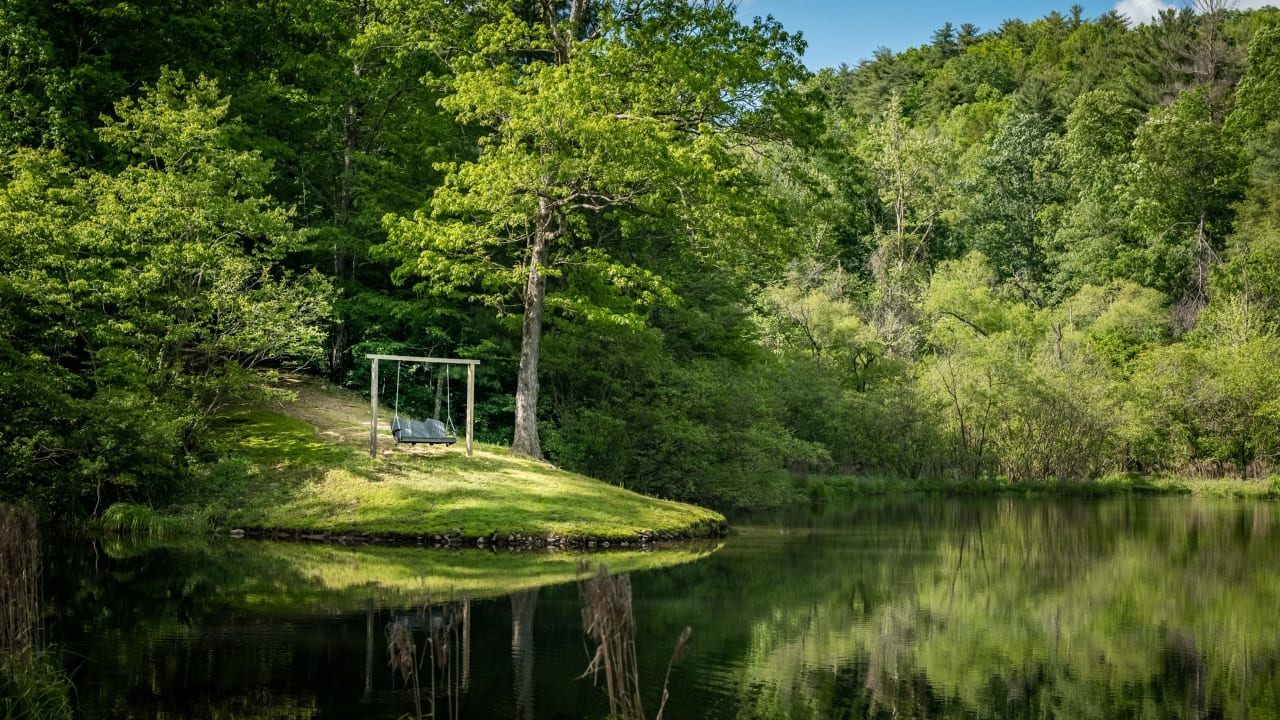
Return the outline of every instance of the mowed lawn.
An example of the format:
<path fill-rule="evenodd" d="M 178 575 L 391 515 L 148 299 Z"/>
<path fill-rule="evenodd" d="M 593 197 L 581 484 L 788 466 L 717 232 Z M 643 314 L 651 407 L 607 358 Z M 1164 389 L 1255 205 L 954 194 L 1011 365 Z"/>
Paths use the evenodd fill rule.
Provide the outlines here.
<path fill-rule="evenodd" d="M 699 537 L 722 533 L 725 519 L 718 513 L 686 504 L 651 498 L 538 462 L 509 455 L 505 448 L 477 443 L 473 458 L 467 458 L 461 440 L 454 447 L 395 446 L 383 418 L 378 459 L 368 457 L 368 402 L 356 394 L 307 381 L 294 381 L 290 386 L 297 398 L 267 409 L 244 410 L 227 416 L 220 429 L 229 452 L 249 463 L 242 482 L 226 498 L 229 525 L 239 528 L 341 534 L 366 534 L 426 537 L 449 535 L 465 538 L 522 536 L 530 538 L 629 540 L 644 535 L 659 537 Z"/>

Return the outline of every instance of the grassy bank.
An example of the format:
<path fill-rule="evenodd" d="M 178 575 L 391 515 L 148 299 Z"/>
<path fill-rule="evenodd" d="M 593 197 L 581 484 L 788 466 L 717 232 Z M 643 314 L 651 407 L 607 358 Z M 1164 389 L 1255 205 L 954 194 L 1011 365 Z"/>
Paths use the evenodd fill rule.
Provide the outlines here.
<path fill-rule="evenodd" d="M 255 533 L 382 539 L 423 543 L 561 545 L 645 542 L 652 539 L 695 538 L 724 533 L 723 515 L 685 504 L 650 498 L 544 464 L 510 455 L 504 448 L 477 443 L 473 458 L 467 458 L 462 447 L 395 446 L 383 418 L 379 458 L 368 455 L 368 403 L 359 395 L 297 379 L 288 386 L 297 397 L 273 407 L 244 409 L 226 416 L 218 425 L 216 441 L 223 459 L 202 472 L 192 494 L 200 500 L 162 514 L 131 506 L 117 506 L 104 515 L 106 529 L 162 532 L 200 524 Z"/>
<path fill-rule="evenodd" d="M 1113 474 L 1094 480 L 1076 481 L 1014 482 L 998 479 L 951 481 L 872 476 L 810 476 L 798 478 L 797 482 L 811 500 L 822 501 L 879 495 L 916 493 L 967 495 L 1047 495 L 1093 497 L 1124 495 L 1174 495 L 1250 499 L 1280 499 L 1280 477 L 1273 476 L 1265 480 L 1248 480 L 1229 478 L 1198 478 L 1182 476 L 1145 476 L 1133 474 Z"/>

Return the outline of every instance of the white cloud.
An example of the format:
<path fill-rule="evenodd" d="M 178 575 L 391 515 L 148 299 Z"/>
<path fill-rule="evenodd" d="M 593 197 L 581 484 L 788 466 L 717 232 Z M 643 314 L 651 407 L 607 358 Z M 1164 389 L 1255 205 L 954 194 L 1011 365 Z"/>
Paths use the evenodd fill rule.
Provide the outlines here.
<path fill-rule="evenodd" d="M 1120 0 L 1113 9 L 1120 14 L 1127 17 L 1132 25 L 1142 24 L 1151 21 L 1160 11 L 1172 8 L 1174 6 L 1161 0 Z"/>
<path fill-rule="evenodd" d="M 1115 11 L 1127 17 L 1133 25 L 1146 23 L 1152 20 L 1160 11 L 1182 6 L 1194 6 L 1194 0 L 1182 0 L 1177 4 L 1160 0 L 1119 0 L 1114 7 Z M 1228 2 L 1226 6 L 1241 10 L 1257 9 L 1267 6 L 1280 7 L 1280 0 L 1238 0 L 1233 4 Z"/>

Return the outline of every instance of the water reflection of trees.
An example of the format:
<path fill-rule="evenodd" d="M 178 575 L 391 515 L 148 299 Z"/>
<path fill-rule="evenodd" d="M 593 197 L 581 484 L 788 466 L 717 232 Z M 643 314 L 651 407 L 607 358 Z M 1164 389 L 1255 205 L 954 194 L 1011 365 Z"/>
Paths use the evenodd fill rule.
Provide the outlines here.
<path fill-rule="evenodd" d="M 651 713 L 672 644 L 687 620 L 699 630 L 690 661 L 674 672 L 670 714 L 713 718 L 746 717 L 1273 717 L 1280 704 L 1280 638 L 1273 629 L 1280 586 L 1274 563 L 1280 552 L 1276 505 L 1188 500 L 1036 501 L 915 499 L 870 502 L 778 523 L 738 524 L 733 541 L 706 562 L 633 577 L 636 653 Z M 84 573 L 60 572 L 50 593 L 68 604 L 50 615 L 53 623 L 79 622 L 92 631 L 77 650 L 94 659 L 95 678 L 78 693 L 90 716 L 134 715 L 305 717 L 311 714 L 400 717 L 414 708 L 385 663 L 384 627 L 398 615 L 412 622 L 426 688 L 433 672 L 422 648 L 449 644 L 452 675 L 436 674 L 436 693 L 423 690 L 424 716 L 435 696 L 439 715 L 528 717 L 537 709 L 603 707 L 604 692 L 570 678 L 581 671 L 579 599 L 563 588 L 475 605 L 479 673 L 468 682 L 469 619 L 442 617 L 449 603 L 389 602 L 378 584 L 357 582 L 370 566 L 387 580 L 401 576 L 401 552 L 361 554 L 344 566 L 338 549 L 305 547 L 269 554 L 237 554 L 219 561 L 210 549 L 118 550 L 75 556 Z M 431 644 L 430 627 L 457 629 L 457 639 Z M 452 570 L 486 572 L 493 559 L 486 556 Z M 449 689 L 464 702 L 446 708 Z M 540 657 L 533 653 L 535 611 Z"/>
<path fill-rule="evenodd" d="M 202 717 L 218 714 L 250 717 L 321 712 L 367 717 L 369 712 L 395 718 L 415 709 L 386 662 L 386 624 L 403 615 L 412 624 L 417 658 L 422 660 L 424 715 L 431 713 L 429 697 L 436 697 L 439 717 L 458 712 L 459 702 L 447 707 L 448 698 L 466 697 L 473 681 L 487 690 L 471 704 L 508 716 L 531 716 L 537 683 L 533 654 L 534 610 L 538 581 L 571 581 L 577 576 L 577 558 L 562 555 L 465 552 L 451 555 L 411 548 L 355 548 L 242 541 L 211 543 L 203 539 L 136 543 L 73 537 L 58 543 L 49 595 L 56 599 L 54 636 L 70 639 L 78 656 L 92 660 L 69 665 L 87 679 L 80 696 L 87 717 L 113 717 L 122 712 L 139 716 Z M 507 654 L 507 639 L 515 641 L 510 659 L 515 684 L 506 684 L 505 674 L 471 677 L 471 601 L 452 606 L 447 603 L 419 604 L 422 597 L 475 597 L 472 590 L 511 603 L 510 634 L 499 640 L 491 617 L 477 628 L 486 638 L 481 657 Z M 701 545 L 609 554 L 621 568 L 638 569 L 696 560 L 717 548 Z M 457 650 L 449 659 L 437 655 L 435 668 L 455 671 L 455 675 L 434 674 L 437 692 L 431 693 L 430 660 L 421 650 L 447 646 Z M 513 691 L 514 710 L 503 691 L 494 692 L 494 681 Z M 455 628 L 458 638 L 438 636 L 441 628 Z M 568 676 L 557 684 L 573 686 Z M 485 602 L 488 614 L 496 603 Z"/>
<path fill-rule="evenodd" d="M 772 604 L 768 612 L 756 612 L 742 677 L 742 716 L 899 717 L 1274 717 L 1280 702 L 1280 639 L 1274 632 L 1275 607 L 1280 606 L 1280 577 L 1274 571 L 1280 540 L 1272 530 L 1277 509 L 1270 505 L 1175 500 L 1065 501 L 1028 502 L 1011 500 L 994 503 L 930 503 L 870 517 L 841 542 L 824 543 L 821 529 L 779 549 L 772 586 L 802 585 L 810 590 L 802 602 L 758 584 L 761 600 Z M 886 590 L 876 597 L 862 592 L 869 579 Z M 887 540 L 874 539 L 882 528 Z"/>
<path fill-rule="evenodd" d="M 510 598 L 512 617 L 512 630 L 511 653 L 514 679 L 515 717 L 524 720 L 534 718 L 534 693 L 533 689 L 534 669 L 534 640 L 533 636 L 534 618 L 538 595 L 538 589 L 511 593 Z"/>

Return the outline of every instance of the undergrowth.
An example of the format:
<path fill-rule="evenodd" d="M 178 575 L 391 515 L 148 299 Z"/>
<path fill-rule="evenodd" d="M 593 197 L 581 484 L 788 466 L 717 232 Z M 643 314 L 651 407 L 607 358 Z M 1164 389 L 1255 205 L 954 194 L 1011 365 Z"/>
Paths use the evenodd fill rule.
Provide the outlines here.
<path fill-rule="evenodd" d="M 796 485 L 813 503 L 866 496 L 918 493 L 950 495 L 1050 495 L 1074 497 L 1102 497 L 1122 495 L 1179 495 L 1247 499 L 1280 499 L 1280 476 L 1273 476 L 1264 481 L 1224 478 L 1195 478 L 1180 476 L 1149 476 L 1115 473 L 1095 479 L 1078 481 L 1055 480 L 1014 482 L 1001 478 L 948 480 L 875 476 L 834 476 L 804 475 L 796 477 Z"/>
<path fill-rule="evenodd" d="M 189 515 L 172 515 L 162 514 L 149 507 L 130 503 L 116 503 L 109 507 L 98 520 L 98 527 L 105 532 L 131 536 L 157 538 L 204 532 L 211 529 L 211 514 L 202 512 Z"/>
<path fill-rule="evenodd" d="M 75 717 L 71 700 L 73 687 L 70 680 L 47 653 L 30 652 L 17 655 L 0 653 L 0 720 L 60 720 Z"/>

